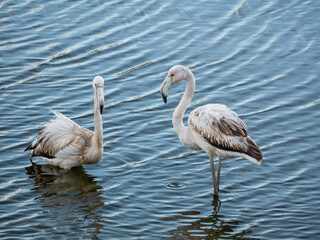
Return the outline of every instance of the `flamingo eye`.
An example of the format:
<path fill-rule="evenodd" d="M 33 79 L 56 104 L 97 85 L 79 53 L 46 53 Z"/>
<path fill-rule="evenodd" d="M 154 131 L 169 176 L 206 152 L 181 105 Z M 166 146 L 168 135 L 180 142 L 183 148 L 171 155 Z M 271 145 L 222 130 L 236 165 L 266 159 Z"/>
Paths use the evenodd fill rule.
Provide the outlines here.
<path fill-rule="evenodd" d="M 173 77 L 174 75 L 172 72 L 171 76 Z"/>

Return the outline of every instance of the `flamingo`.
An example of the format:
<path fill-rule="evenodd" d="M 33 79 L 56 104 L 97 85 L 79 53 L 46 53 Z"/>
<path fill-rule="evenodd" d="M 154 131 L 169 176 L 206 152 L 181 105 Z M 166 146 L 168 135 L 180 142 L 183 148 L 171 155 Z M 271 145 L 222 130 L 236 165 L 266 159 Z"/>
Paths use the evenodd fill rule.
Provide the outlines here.
<path fill-rule="evenodd" d="M 247 125 L 238 117 L 236 113 L 229 109 L 225 105 L 219 104 L 208 104 L 194 109 L 190 114 L 188 120 L 188 127 L 184 126 L 183 121 L 183 116 L 188 106 L 191 102 L 195 89 L 195 79 L 193 74 L 189 68 L 181 65 L 176 65 L 170 69 L 167 76 L 161 85 L 160 90 L 164 103 L 167 103 L 168 92 L 171 87 L 183 80 L 186 80 L 186 88 L 183 96 L 173 114 L 172 124 L 175 132 L 184 146 L 192 150 L 203 150 L 208 154 L 210 161 L 213 185 L 214 195 L 218 197 L 219 188 L 221 165 L 222 158 L 228 158 L 241 157 L 247 159 L 255 164 L 260 165 L 263 158 L 263 154 L 257 144 L 252 140 L 248 134 Z M 217 177 L 216 177 L 214 168 L 213 155 L 218 157 Z"/>
<path fill-rule="evenodd" d="M 39 133 L 37 139 L 30 143 L 24 151 L 31 150 L 30 160 L 32 163 L 32 156 L 42 156 L 47 163 L 67 169 L 85 164 L 94 164 L 100 161 L 103 154 L 103 136 L 102 113 L 104 106 L 104 78 L 97 76 L 93 79 L 94 97 L 94 132 L 80 126 L 76 123 L 62 114 L 52 110 L 50 111 L 55 115 L 56 119 L 47 122 Z"/>

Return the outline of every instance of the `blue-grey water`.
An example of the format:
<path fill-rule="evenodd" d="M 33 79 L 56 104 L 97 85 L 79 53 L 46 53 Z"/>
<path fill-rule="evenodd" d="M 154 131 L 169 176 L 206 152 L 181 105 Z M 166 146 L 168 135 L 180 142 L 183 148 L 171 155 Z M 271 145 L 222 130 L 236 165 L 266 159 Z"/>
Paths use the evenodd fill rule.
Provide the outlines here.
<path fill-rule="evenodd" d="M 5 0 L 0 3 L 0 239 L 254 239 L 319 239 L 320 235 L 320 140 L 320 0 L 257 0 L 144 1 L 140 0 L 124 1 L 65 1 Z M 185 117 L 196 107 L 210 103 L 223 103 L 239 114 L 248 126 L 250 135 L 262 149 L 265 159 L 260 167 L 240 158 L 223 160 L 222 167 L 219 199 L 214 199 L 209 160 L 204 152 L 193 152 L 182 146 L 172 127 L 172 114 L 183 93 L 185 85 L 181 83 L 170 90 L 167 104 L 163 104 L 159 88 L 169 68 L 177 64 L 189 65 L 196 78 L 196 93 Z M 105 107 L 103 115 L 104 153 L 102 160 L 97 164 L 65 170 L 46 164 L 41 158 L 34 158 L 36 165 L 32 166 L 29 161 L 29 153 L 22 151 L 36 136 L 43 123 L 53 118 L 49 108 L 59 111 L 86 128 L 93 129 L 93 96 L 92 79 L 99 74 L 105 79 Z"/>

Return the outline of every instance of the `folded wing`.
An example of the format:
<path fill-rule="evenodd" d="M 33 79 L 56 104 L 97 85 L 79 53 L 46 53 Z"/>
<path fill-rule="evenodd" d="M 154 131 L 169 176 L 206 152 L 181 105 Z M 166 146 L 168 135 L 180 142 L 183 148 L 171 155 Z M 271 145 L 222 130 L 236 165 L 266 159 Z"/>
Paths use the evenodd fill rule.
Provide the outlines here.
<path fill-rule="evenodd" d="M 67 151 L 71 155 L 80 155 L 83 153 L 78 150 L 83 149 L 84 145 L 88 144 L 91 139 L 93 132 L 80 126 L 70 119 L 66 117 L 62 114 L 51 110 L 55 115 L 56 119 L 52 120 L 45 124 L 43 128 L 39 133 L 37 139 L 28 145 L 28 147 L 24 150 L 32 150 L 30 158 L 34 156 L 42 156 L 48 158 L 55 158 L 58 152 L 63 153 L 63 151 Z"/>
<path fill-rule="evenodd" d="M 238 117 L 236 113 L 227 108 L 225 105 L 215 104 L 209 104 L 197 108 L 190 113 L 189 118 L 189 126 L 192 126 L 193 130 L 200 134 L 203 138 L 213 146 L 217 148 L 222 150 L 241 153 L 247 155 L 252 158 L 256 159 L 258 163 L 262 160 L 263 156 L 260 149 L 254 141 L 249 137 L 247 127 L 243 121 Z"/>

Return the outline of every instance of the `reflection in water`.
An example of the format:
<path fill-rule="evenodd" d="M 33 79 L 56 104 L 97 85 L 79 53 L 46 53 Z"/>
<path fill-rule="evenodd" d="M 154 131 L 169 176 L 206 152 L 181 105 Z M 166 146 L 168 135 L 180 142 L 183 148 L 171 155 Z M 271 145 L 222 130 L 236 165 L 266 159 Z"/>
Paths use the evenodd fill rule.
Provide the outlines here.
<path fill-rule="evenodd" d="M 222 215 L 218 213 L 221 206 L 221 202 L 218 198 L 214 198 L 212 203 L 213 211 L 211 215 L 207 217 L 200 217 L 200 212 L 196 211 L 188 211 L 182 212 L 178 215 L 168 218 L 162 219 L 165 221 L 178 221 L 181 225 L 176 229 L 170 230 L 169 233 L 174 239 L 246 239 L 246 235 L 251 234 L 251 231 L 246 229 L 239 229 L 243 223 L 241 221 L 233 220 L 225 220 L 226 218 Z"/>
<path fill-rule="evenodd" d="M 35 182 L 35 186 L 32 190 L 38 191 L 42 194 L 37 198 L 41 203 L 42 201 L 43 213 L 53 221 L 54 231 L 65 231 L 60 229 L 57 230 L 57 226 L 61 226 L 61 228 L 68 227 L 73 229 L 78 228 L 78 230 L 83 229 L 87 234 L 90 233 L 91 237 L 96 238 L 103 226 L 101 222 L 103 217 L 95 212 L 104 205 L 104 203 L 101 197 L 102 191 L 101 192 L 102 187 L 95 181 L 93 176 L 87 174 L 85 170 L 82 166 L 67 170 L 50 165 L 40 165 L 34 164 L 31 166 L 26 168 L 27 172 Z"/>

